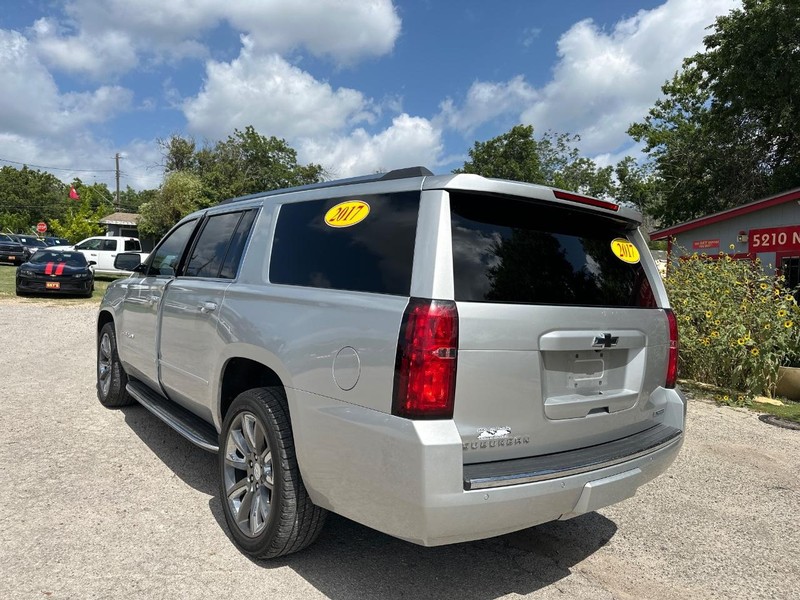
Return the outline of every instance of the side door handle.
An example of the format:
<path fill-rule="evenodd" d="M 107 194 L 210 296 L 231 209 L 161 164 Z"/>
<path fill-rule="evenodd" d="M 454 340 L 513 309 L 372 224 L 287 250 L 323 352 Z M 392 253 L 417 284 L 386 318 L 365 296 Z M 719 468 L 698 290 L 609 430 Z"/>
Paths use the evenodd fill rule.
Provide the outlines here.
<path fill-rule="evenodd" d="M 150 305 L 152 305 L 158 302 L 160 298 L 158 295 L 149 295 L 147 300 Z"/>
<path fill-rule="evenodd" d="M 199 305 L 199 309 L 201 313 L 206 314 L 215 311 L 218 307 L 217 303 L 209 301 L 205 301 Z"/>

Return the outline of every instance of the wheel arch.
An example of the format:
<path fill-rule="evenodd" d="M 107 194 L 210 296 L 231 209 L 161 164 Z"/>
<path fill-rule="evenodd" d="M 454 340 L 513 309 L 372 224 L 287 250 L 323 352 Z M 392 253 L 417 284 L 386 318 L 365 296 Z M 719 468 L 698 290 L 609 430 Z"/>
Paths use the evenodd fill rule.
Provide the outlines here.
<path fill-rule="evenodd" d="M 220 424 L 224 421 L 226 414 L 234 399 L 241 393 L 250 389 L 262 387 L 279 387 L 287 391 L 282 379 L 275 371 L 266 365 L 253 359 L 242 357 L 233 357 L 226 360 L 220 380 L 219 411 L 218 415 Z"/>
<path fill-rule="evenodd" d="M 104 326 L 109 323 L 114 323 L 114 316 L 108 311 L 104 310 L 99 313 L 97 321 L 97 332 L 98 336 Z"/>

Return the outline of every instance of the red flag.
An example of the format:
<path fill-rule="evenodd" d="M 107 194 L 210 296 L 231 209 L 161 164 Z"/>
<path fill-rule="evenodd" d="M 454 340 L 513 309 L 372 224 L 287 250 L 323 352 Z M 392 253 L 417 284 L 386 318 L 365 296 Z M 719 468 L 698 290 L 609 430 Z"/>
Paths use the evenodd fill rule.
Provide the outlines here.
<path fill-rule="evenodd" d="M 74 200 L 78 200 L 81 198 L 80 197 L 74 186 L 70 186 L 69 198 Z"/>

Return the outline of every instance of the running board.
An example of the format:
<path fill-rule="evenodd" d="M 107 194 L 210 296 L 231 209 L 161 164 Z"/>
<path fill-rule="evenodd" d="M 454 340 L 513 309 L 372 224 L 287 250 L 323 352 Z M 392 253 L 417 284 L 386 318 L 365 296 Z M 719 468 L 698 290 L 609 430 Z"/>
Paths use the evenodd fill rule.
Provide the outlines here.
<path fill-rule="evenodd" d="M 659 424 L 644 431 L 615 441 L 575 450 L 533 457 L 464 465 L 464 490 L 474 490 L 536 482 L 575 475 L 612 466 L 641 457 L 666 448 L 682 441 L 683 432 L 679 429 Z"/>
<path fill-rule="evenodd" d="M 126 387 L 127 392 L 148 410 L 189 441 L 205 450 L 215 453 L 219 451 L 218 433 L 211 425 L 186 409 L 156 393 L 140 382 L 131 379 Z"/>

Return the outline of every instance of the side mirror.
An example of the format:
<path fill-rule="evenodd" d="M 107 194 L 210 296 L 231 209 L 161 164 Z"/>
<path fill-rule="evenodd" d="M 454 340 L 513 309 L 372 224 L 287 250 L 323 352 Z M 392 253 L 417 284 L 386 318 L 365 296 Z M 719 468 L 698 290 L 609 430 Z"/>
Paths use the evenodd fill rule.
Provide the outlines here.
<path fill-rule="evenodd" d="M 120 253 L 115 257 L 114 264 L 114 268 L 124 271 L 139 272 L 143 272 L 144 267 L 141 263 L 140 253 Z"/>
<path fill-rule="evenodd" d="M 88 261 L 88 265 L 91 266 L 93 266 L 97 264 L 96 261 Z"/>

